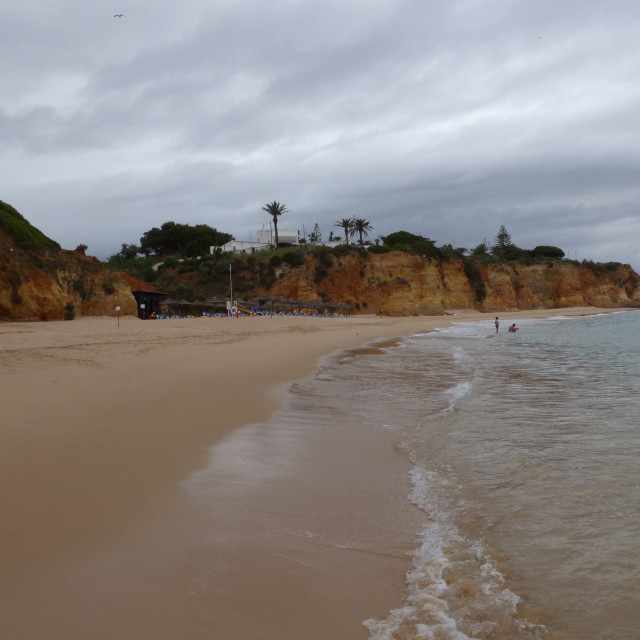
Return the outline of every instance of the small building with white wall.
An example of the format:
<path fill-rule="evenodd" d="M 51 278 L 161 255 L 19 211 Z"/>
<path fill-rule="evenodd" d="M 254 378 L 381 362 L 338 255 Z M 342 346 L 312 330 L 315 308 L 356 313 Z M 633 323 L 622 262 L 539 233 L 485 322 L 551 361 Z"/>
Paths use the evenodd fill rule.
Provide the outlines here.
<path fill-rule="evenodd" d="M 275 232 L 271 229 L 265 229 L 263 224 L 263 228 L 256 233 L 256 241 L 244 241 L 232 240 L 228 242 L 220 247 L 210 246 L 210 253 L 214 254 L 218 248 L 227 253 L 253 253 L 266 250 L 271 246 L 275 244 Z M 287 243 L 293 245 L 299 245 L 299 231 L 296 229 L 283 229 L 278 231 L 278 239 L 280 243 Z"/>
<path fill-rule="evenodd" d="M 295 229 L 278 229 L 278 241 L 281 243 L 287 243 L 295 245 L 299 245 L 299 230 Z M 264 224 L 262 229 L 258 231 L 256 236 L 258 241 L 267 244 L 275 244 L 275 231 L 271 228 L 267 229 L 266 230 Z"/>
<path fill-rule="evenodd" d="M 240 241 L 232 240 L 219 247 L 211 246 L 209 251 L 213 254 L 219 248 L 226 253 L 252 253 L 265 250 L 270 246 L 267 243 L 251 241 Z"/>

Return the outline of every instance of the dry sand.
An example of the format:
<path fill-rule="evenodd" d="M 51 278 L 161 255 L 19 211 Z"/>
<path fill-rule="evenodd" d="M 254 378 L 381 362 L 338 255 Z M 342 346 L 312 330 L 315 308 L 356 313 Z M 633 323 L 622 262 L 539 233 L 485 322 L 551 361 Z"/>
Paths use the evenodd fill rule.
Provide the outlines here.
<path fill-rule="evenodd" d="M 326 545 L 310 549 L 284 536 L 267 540 L 250 517 L 261 494 L 248 495 L 244 504 L 217 505 L 204 515 L 183 487 L 187 477 L 207 465 L 211 448 L 237 428 L 266 421 L 280 405 L 287 384 L 312 374 L 321 356 L 382 338 L 392 339 L 461 321 L 485 320 L 492 327 L 494 315 L 462 311 L 453 316 L 398 318 L 359 317 L 340 319 L 294 317 L 142 321 L 131 318 L 81 318 L 71 322 L 0 324 L 0 342 L 2 410 L 0 461 L 2 523 L 0 531 L 0 639 L 43 638 L 228 639 L 367 638 L 362 622 L 399 604 L 415 524 L 399 506 L 398 519 L 409 518 L 392 554 L 372 546 L 364 554 Z M 405 461 L 373 439 L 365 453 L 383 472 L 366 478 L 349 511 L 348 498 L 326 527 L 347 528 L 367 500 L 367 488 L 378 497 L 390 487 L 402 487 Z M 317 520 L 330 508 L 317 493 L 313 502 L 295 488 L 308 479 L 289 477 L 281 486 L 283 510 L 270 516 L 284 532 L 295 510 Z M 317 441 L 317 460 L 306 467 L 329 492 L 347 463 L 333 445 Z M 603 310 L 576 308 L 500 314 L 503 331 L 516 318 L 597 313 Z M 242 434 L 255 445 L 261 437 L 249 428 Z M 387 491 L 390 504 L 398 497 Z"/>

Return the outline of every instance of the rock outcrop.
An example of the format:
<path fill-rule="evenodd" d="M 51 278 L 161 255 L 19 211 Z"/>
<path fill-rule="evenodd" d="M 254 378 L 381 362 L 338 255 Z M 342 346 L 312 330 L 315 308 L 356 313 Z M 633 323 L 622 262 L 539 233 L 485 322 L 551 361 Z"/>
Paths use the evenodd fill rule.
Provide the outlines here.
<path fill-rule="evenodd" d="M 273 296 L 340 303 L 348 302 L 361 312 L 378 313 L 382 308 L 387 315 L 427 315 L 440 314 L 452 309 L 477 309 L 486 312 L 579 306 L 614 307 L 640 307 L 640 277 L 627 265 L 618 265 L 610 270 L 604 269 L 600 273 L 586 265 L 568 261 L 553 260 L 527 265 L 520 263 L 473 263 L 474 273 L 460 257 L 447 261 L 399 252 L 363 256 L 354 252 L 339 258 L 319 258 L 309 253 L 303 266 L 293 270 L 282 270 L 279 279 L 266 293 Z"/>
<path fill-rule="evenodd" d="M 433 315 L 456 309 L 475 309 L 488 312 L 581 306 L 610 307 L 640 307 L 640 277 L 628 265 L 581 263 L 552 258 L 525 264 L 516 262 L 480 262 L 454 257 L 447 260 L 399 251 L 380 253 L 344 247 L 344 251 L 309 251 L 304 254 L 304 265 L 295 268 L 278 256 L 264 256 L 262 266 L 255 260 L 241 262 L 239 266 L 241 284 L 248 297 L 254 295 L 263 270 L 272 286 L 257 292 L 265 295 L 352 305 L 356 313 L 377 313 L 382 309 L 386 315 Z M 137 304 L 130 290 L 154 288 L 128 275 L 106 270 L 98 260 L 85 255 L 83 245 L 74 251 L 64 250 L 34 227 L 12 207 L 0 201 L 0 320 L 58 320 L 83 315 L 137 315 Z M 195 271 L 184 276 L 175 273 L 173 285 L 185 284 L 178 278 L 188 277 L 193 285 L 204 275 Z M 207 277 L 215 284 L 216 278 L 227 277 L 226 270 L 209 269 Z M 201 291 L 203 299 L 212 294 Z"/>
<path fill-rule="evenodd" d="M 37 250 L 23 248 L 17 245 L 11 236 L 0 232 L 0 320 L 32 321 L 39 320 L 58 320 L 84 315 L 116 315 L 118 305 L 122 315 L 137 314 L 137 306 L 129 286 L 122 277 L 104 268 L 96 259 L 85 256 L 81 251 L 69 251 L 51 248 Z"/>

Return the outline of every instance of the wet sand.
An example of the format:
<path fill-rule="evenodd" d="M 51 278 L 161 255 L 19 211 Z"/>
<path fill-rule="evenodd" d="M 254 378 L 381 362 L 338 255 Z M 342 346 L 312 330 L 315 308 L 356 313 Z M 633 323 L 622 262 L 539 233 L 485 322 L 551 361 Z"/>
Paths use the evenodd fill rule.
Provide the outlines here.
<path fill-rule="evenodd" d="M 341 455 L 340 436 L 330 431 L 314 435 L 314 456 L 262 487 L 256 464 L 233 478 L 232 497 L 192 495 L 184 483 L 210 464 L 212 446 L 223 454 L 230 432 L 269 470 L 286 464 L 258 427 L 279 408 L 287 384 L 312 374 L 321 356 L 382 338 L 395 338 L 461 321 L 481 320 L 492 326 L 495 315 L 462 311 L 453 316 L 401 318 L 356 317 L 347 319 L 291 318 L 189 319 L 144 322 L 131 318 L 82 318 L 69 322 L 0 324 L 0 349 L 2 409 L 0 460 L 2 523 L 0 530 L 0 638 L 247 638 L 271 640 L 290 638 L 367 638 L 362 619 L 382 615 L 399 603 L 417 524 L 405 503 L 407 460 L 372 435 L 363 445 L 361 469 Z M 383 500 L 392 538 L 357 540 L 358 531 L 372 530 L 374 501 Z M 503 332 L 516 318 L 596 313 L 604 310 L 574 309 L 500 314 Z M 291 529 L 310 530 L 310 541 L 291 535 Z M 338 543 L 351 531 L 349 549 Z M 265 516 L 265 505 L 279 505 Z"/>

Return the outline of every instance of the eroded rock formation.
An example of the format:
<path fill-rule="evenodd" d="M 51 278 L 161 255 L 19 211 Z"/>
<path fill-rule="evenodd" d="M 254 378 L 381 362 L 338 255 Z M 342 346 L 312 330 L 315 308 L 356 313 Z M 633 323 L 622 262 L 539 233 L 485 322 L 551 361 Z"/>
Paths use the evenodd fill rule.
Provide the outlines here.
<path fill-rule="evenodd" d="M 269 295 L 310 300 L 324 300 L 332 302 L 349 302 L 362 312 L 377 313 L 382 309 L 389 315 L 423 315 L 440 314 L 452 309 L 476 309 L 487 312 L 580 306 L 615 307 L 640 307 L 640 278 L 627 264 L 598 273 L 588 266 L 574 262 L 553 260 L 530 265 L 515 263 L 475 264 L 475 278 L 465 270 L 465 263 L 459 258 L 443 261 L 400 252 L 364 256 L 354 253 L 339 258 L 333 257 L 331 265 L 308 253 L 304 266 L 288 271 L 282 271 L 280 279 L 267 291 Z"/>
<path fill-rule="evenodd" d="M 16 244 L 11 236 L 0 234 L 0 320 L 57 320 L 84 315 L 116 315 L 118 305 L 122 315 L 137 314 L 137 306 L 129 286 L 122 277 L 104 268 L 96 259 L 85 256 L 81 251 L 67 251 L 48 248 L 43 250 L 23 249 Z"/>

